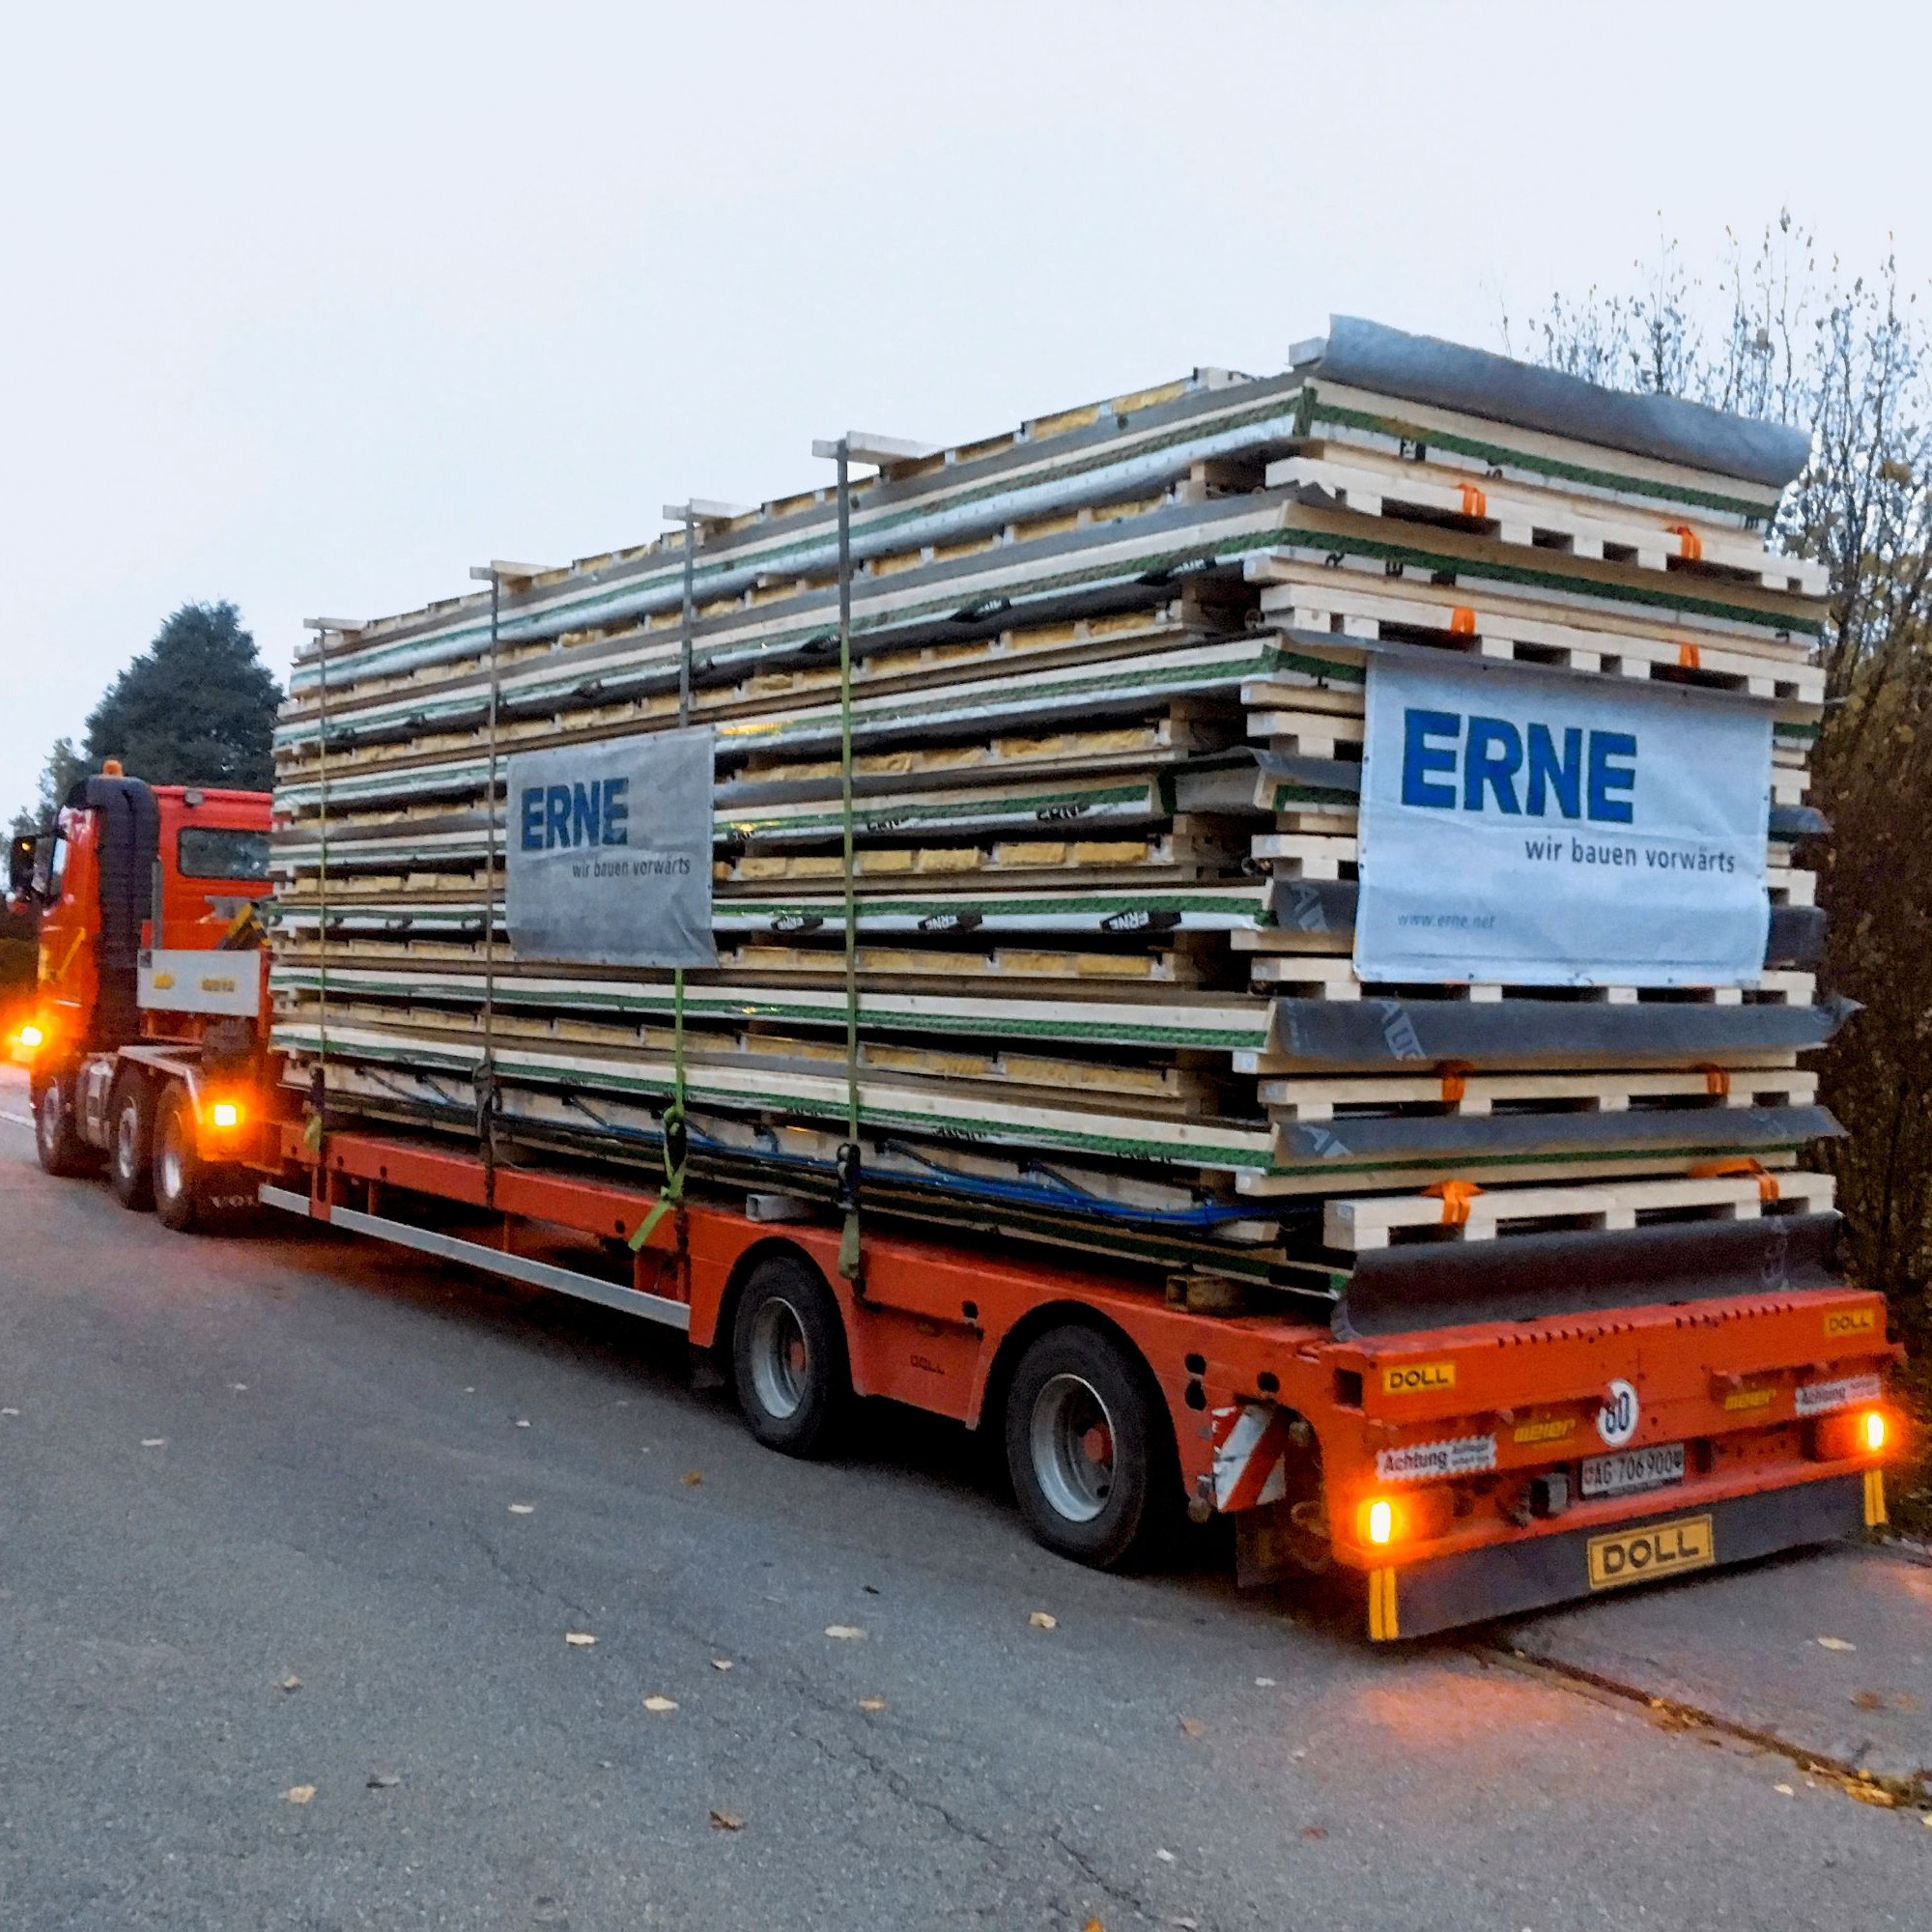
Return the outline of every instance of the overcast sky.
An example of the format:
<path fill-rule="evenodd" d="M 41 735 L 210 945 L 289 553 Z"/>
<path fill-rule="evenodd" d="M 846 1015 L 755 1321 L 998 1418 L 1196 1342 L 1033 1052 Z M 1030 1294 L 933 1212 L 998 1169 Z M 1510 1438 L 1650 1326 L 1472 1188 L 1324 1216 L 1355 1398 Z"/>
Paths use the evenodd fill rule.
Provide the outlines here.
<path fill-rule="evenodd" d="M 1245 5 L 1236 1 L 684 5 L 206 7 L 34 7 L 10 14 L 0 131 L 0 814 L 29 797 L 43 753 L 183 600 L 232 598 L 280 675 L 306 614 L 373 617 L 466 589 L 467 567 L 495 555 L 555 562 L 642 539 L 683 495 L 754 500 L 824 479 L 809 444 L 848 426 L 951 441 L 1210 363 L 1271 372 L 1336 309 L 1498 348 L 1501 317 L 1599 280 L 1626 284 L 1670 232 L 1698 259 L 1789 207 L 1845 259 L 1865 264 L 1893 244 L 1914 287 L 1932 278 L 1932 181 L 1922 106 L 1932 32 L 1918 6 Z"/>

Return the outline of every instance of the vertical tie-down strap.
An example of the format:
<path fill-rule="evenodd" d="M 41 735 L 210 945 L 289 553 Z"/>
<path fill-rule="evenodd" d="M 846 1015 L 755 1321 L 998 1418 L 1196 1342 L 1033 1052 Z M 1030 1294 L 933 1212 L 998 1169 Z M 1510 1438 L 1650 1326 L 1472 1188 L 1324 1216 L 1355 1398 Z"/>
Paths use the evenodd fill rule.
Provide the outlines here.
<path fill-rule="evenodd" d="M 854 833 L 850 517 L 847 442 L 841 438 L 838 448 L 840 756 L 847 1106 L 846 1138 L 838 1152 L 838 1206 L 844 1211 L 838 1270 L 857 1291 L 862 1285 L 861 1227 L 862 1146 L 860 1137 L 859 1022 Z"/>

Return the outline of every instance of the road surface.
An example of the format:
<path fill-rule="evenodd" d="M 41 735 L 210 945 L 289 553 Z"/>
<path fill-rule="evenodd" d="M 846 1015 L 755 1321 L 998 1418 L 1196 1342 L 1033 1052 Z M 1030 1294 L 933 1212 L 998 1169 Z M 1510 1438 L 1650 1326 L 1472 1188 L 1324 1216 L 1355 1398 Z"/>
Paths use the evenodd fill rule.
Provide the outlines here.
<path fill-rule="evenodd" d="M 960 1434 L 892 1410 L 867 1416 L 863 1445 L 833 1465 L 799 1465 L 755 1447 L 722 1395 L 690 1390 L 681 1352 L 644 1326 L 298 1228 L 238 1240 L 173 1236 L 91 1185 L 39 1174 L 18 1084 L 0 1084 L 0 1924 L 11 1928 L 678 1928 L 1172 1927 L 1541 1932 L 1605 1927 L 1924 1927 L 1932 1911 L 1932 1834 L 1910 1781 L 1932 1758 L 1932 1567 L 1856 1549 L 1437 1643 L 1377 1652 L 1319 1605 L 1234 1593 L 1211 1565 L 1127 1580 L 1088 1574 L 1035 1548 Z M 1845 1768 L 1896 1778 L 1892 1809 L 1853 1798 Z"/>

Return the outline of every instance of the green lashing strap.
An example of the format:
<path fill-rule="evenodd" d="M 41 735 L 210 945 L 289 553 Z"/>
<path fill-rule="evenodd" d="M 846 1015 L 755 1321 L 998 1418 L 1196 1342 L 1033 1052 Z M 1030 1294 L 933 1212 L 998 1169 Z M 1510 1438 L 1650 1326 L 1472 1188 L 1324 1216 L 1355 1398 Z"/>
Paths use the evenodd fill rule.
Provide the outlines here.
<path fill-rule="evenodd" d="M 838 1155 L 838 1204 L 845 1209 L 838 1264 L 839 1275 L 859 1290 L 861 1273 L 860 1194 L 862 1170 L 855 868 L 851 621 L 850 514 L 847 442 L 841 438 L 838 447 L 839 575 L 840 761 L 847 1103 L 845 1143 Z"/>
<path fill-rule="evenodd" d="M 627 1244 L 634 1253 L 641 1251 L 666 1214 L 683 1206 L 687 1161 L 685 1032 L 685 974 L 682 968 L 674 970 L 673 987 L 674 1043 L 673 1067 L 673 1096 L 662 1119 L 665 1182 L 655 1203 Z"/>

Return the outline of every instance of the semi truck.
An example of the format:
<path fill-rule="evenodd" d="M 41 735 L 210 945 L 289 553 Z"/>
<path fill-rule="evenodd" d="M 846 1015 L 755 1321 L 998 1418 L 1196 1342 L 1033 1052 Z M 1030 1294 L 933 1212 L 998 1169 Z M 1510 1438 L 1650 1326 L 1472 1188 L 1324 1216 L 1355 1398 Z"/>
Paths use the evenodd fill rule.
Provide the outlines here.
<path fill-rule="evenodd" d="M 9 892 L 40 917 L 39 1003 L 13 1044 L 29 1067 L 40 1163 L 56 1177 L 104 1172 L 120 1203 L 186 1234 L 262 1208 L 625 1312 L 677 1332 L 728 1380 L 754 1437 L 791 1456 L 821 1454 L 851 1427 L 888 1428 L 894 1402 L 996 1435 L 1027 1526 L 1063 1556 L 1107 1568 L 1146 1558 L 1181 1518 L 1230 1517 L 1242 1583 L 1331 1571 L 1359 1596 L 1371 1639 L 1402 1639 L 1833 1540 L 1885 1521 L 1884 1469 L 1891 1435 L 1886 1303 L 1839 1271 L 1835 1215 L 1792 1214 L 1599 1232 L 1581 1270 L 1559 1236 L 1365 1252 L 1329 1321 L 1220 1305 L 1195 1283 L 899 1226 L 867 1230 L 863 1272 L 841 1267 L 838 1213 L 806 1199 L 696 1184 L 668 1205 L 632 1169 L 523 1145 L 481 1122 L 475 1143 L 336 1115 L 284 1077 L 270 1030 L 270 797 L 258 793 L 147 784 L 113 766 L 77 782 L 52 827 L 13 843 Z"/>

